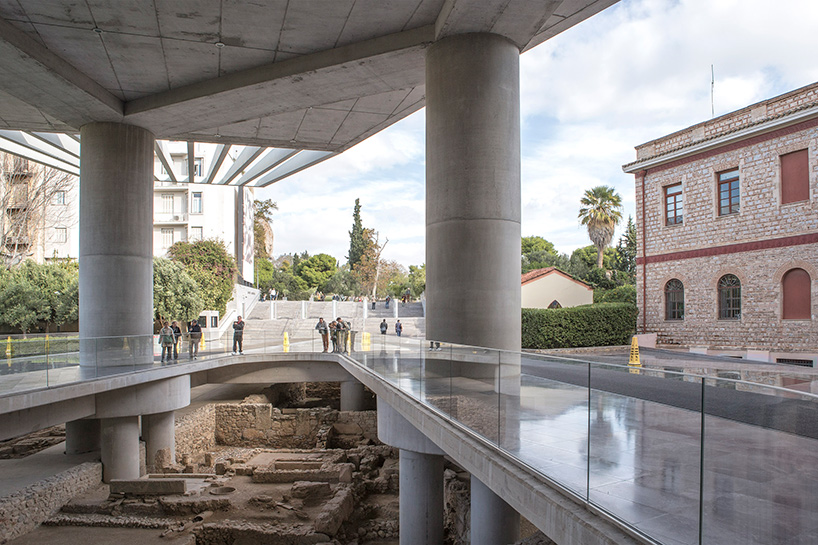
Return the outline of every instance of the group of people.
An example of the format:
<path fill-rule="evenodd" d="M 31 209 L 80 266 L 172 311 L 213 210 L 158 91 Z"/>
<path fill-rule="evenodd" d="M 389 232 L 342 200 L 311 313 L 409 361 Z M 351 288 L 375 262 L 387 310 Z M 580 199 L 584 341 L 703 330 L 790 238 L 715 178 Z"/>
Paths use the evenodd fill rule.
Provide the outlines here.
<path fill-rule="evenodd" d="M 180 339 L 182 338 L 182 333 L 181 329 L 176 321 L 169 322 L 165 320 L 159 334 L 159 343 L 162 347 L 161 362 L 165 362 L 178 361 Z M 199 346 L 202 336 L 202 331 L 198 321 L 192 320 L 188 326 L 189 342 L 189 359 L 197 359 L 198 355 Z"/>
<path fill-rule="evenodd" d="M 324 353 L 329 352 L 329 343 L 331 339 L 333 347 L 332 353 L 348 353 L 347 343 L 347 339 L 351 329 L 351 323 L 344 321 L 340 316 L 336 320 L 328 323 L 321 317 L 315 327 L 322 339 Z"/>
<path fill-rule="evenodd" d="M 389 326 L 388 325 L 386 319 L 382 319 L 384 320 L 380 323 L 380 331 L 382 335 L 386 335 Z M 398 319 L 394 327 L 396 335 L 399 337 L 402 335 L 403 326 Z"/>

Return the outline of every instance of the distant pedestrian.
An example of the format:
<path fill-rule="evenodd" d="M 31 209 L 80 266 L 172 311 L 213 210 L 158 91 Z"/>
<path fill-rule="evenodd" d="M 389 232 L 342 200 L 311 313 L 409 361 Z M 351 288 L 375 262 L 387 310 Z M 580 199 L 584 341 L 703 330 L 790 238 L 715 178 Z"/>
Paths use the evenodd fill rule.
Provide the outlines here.
<path fill-rule="evenodd" d="M 380 323 L 380 333 L 383 335 L 387 334 L 388 326 L 386 319 L 382 319 L 384 320 Z"/>
<path fill-rule="evenodd" d="M 349 324 L 345 323 L 339 316 L 336 321 L 336 330 L 338 349 L 338 353 L 347 353 L 346 344 L 347 346 L 347 336 L 349 329 Z"/>
<path fill-rule="evenodd" d="M 376 300 L 374 297 L 371 302 L 371 309 L 374 310 L 376 309 Z"/>
<path fill-rule="evenodd" d="M 399 338 L 401 335 L 403 327 L 400 321 L 401 320 L 397 320 L 395 327 L 396 334 Z"/>
<path fill-rule="evenodd" d="M 238 347 L 238 354 L 243 354 L 243 333 L 245 326 L 245 322 L 243 321 L 241 316 L 238 316 L 236 321 L 232 325 L 234 331 L 233 336 L 233 347 L 232 352 L 234 356 L 237 352 Z"/>
<path fill-rule="evenodd" d="M 387 295 L 387 296 L 385 299 L 385 308 L 388 309 L 389 309 L 389 305 L 391 300 L 391 296 Z"/>
<path fill-rule="evenodd" d="M 202 330 L 197 320 L 192 320 L 188 328 L 189 336 L 189 359 L 197 359 L 198 356 L 199 346 L 202 336 Z"/>
<path fill-rule="evenodd" d="M 181 329 L 176 321 L 172 321 L 171 326 L 170 326 L 174 333 L 173 342 L 173 359 L 178 361 L 178 347 L 179 343 L 182 333 Z"/>
<path fill-rule="evenodd" d="M 338 352 L 338 343 L 336 325 L 337 327 L 337 322 L 332 320 L 329 324 L 330 337 L 332 342 L 333 348 L 332 352 L 334 353 Z"/>
<path fill-rule="evenodd" d="M 329 336 L 329 328 L 328 324 L 324 321 L 323 317 L 320 317 L 318 322 L 315 327 L 322 339 L 323 347 L 323 352 L 328 352 Z"/>
<path fill-rule="evenodd" d="M 159 335 L 159 343 L 162 347 L 161 362 L 165 362 L 167 357 L 167 359 L 170 363 L 172 352 L 174 333 L 167 321 L 165 321 Z"/>

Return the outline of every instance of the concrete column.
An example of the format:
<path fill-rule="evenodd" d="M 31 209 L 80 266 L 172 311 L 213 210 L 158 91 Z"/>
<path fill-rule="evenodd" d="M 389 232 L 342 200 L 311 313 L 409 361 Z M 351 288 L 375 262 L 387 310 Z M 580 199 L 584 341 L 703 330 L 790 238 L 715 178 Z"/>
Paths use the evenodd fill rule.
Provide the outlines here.
<path fill-rule="evenodd" d="M 155 467 L 156 454 L 161 450 L 167 448 L 170 452 L 169 463 L 175 463 L 175 411 L 169 411 L 160 413 L 144 415 L 142 417 L 142 437 L 146 444 L 146 465 Z"/>
<path fill-rule="evenodd" d="M 399 541 L 400 545 L 442 545 L 444 524 L 443 479 L 443 457 L 439 455 L 427 454 L 401 449 L 400 454 L 399 497 L 399 520 L 400 532 Z"/>
<path fill-rule="evenodd" d="M 153 362 L 152 330 L 153 326 L 152 272 L 153 234 L 153 167 L 154 135 L 148 131 L 135 126 L 113 123 L 92 123 L 81 127 L 80 239 L 79 320 L 81 339 L 130 336 L 127 340 L 86 340 L 81 343 L 81 365 L 87 376 L 93 368 L 148 364 Z"/>
<path fill-rule="evenodd" d="M 520 252 L 520 156 L 519 51 L 513 43 L 500 36 L 489 34 L 465 34 L 445 38 L 431 45 L 426 58 L 426 189 L 427 337 L 431 339 L 512 350 L 520 350 L 521 323 Z"/>
<path fill-rule="evenodd" d="M 342 381 L 340 384 L 341 395 L 340 404 L 340 411 L 360 411 L 365 410 L 364 404 L 365 400 L 365 390 L 363 384 L 356 380 Z"/>
<path fill-rule="evenodd" d="M 443 451 L 389 405 L 378 398 L 377 402 L 378 432 L 379 439 L 387 444 L 400 449 L 400 489 L 399 494 L 400 516 L 400 545 L 438 545 L 443 543 Z"/>
<path fill-rule="evenodd" d="M 66 422 L 65 427 L 66 431 L 65 454 L 69 455 L 85 453 L 100 450 L 100 420 L 90 418 Z"/>
<path fill-rule="evenodd" d="M 478 479 L 471 476 L 471 500 L 470 525 L 471 545 L 505 545 L 514 543 L 519 540 L 520 526 L 520 517 L 517 512 Z"/>
<path fill-rule="evenodd" d="M 137 416 L 125 416 L 127 417 L 107 418 L 101 420 L 101 459 L 103 466 L 103 482 L 107 483 L 114 479 L 139 479 L 139 420 Z"/>

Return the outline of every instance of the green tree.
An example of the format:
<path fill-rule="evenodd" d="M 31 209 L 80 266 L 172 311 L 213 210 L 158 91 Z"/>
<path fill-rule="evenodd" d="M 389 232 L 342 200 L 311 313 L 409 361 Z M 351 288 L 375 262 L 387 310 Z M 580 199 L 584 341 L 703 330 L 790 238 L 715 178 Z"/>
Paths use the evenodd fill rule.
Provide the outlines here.
<path fill-rule="evenodd" d="M 196 319 L 205 307 L 204 301 L 201 296 L 199 286 L 180 263 L 163 258 L 154 258 L 153 265 L 153 286 L 154 309 L 155 318 L 161 323 L 166 320 L 180 320 L 186 322 Z"/>
<path fill-rule="evenodd" d="M 367 246 L 367 242 L 364 231 L 360 214 L 361 208 L 360 199 L 356 197 L 353 213 L 353 224 L 352 229 L 349 233 L 350 239 L 350 244 L 349 253 L 347 257 L 350 270 L 354 270 L 355 266 L 359 264 L 364 255 Z"/>
<path fill-rule="evenodd" d="M 625 273 L 631 282 L 635 282 L 637 245 L 636 238 L 636 227 L 631 216 L 629 216 L 626 231 L 620 238 L 616 250 L 616 269 Z"/>
<path fill-rule="evenodd" d="M 582 205 L 578 215 L 582 225 L 587 226 L 589 237 L 597 250 L 597 267 L 602 268 L 605 248 L 610 244 L 616 227 L 621 220 L 621 198 L 611 186 L 598 186 L 586 191 L 580 201 Z"/>
<path fill-rule="evenodd" d="M 3 322 L 26 333 L 40 323 L 44 323 L 46 332 L 53 325 L 59 326 L 69 322 L 75 322 L 78 318 L 78 266 L 76 262 L 67 260 L 48 264 L 38 264 L 27 260 L 11 271 L 4 273 L 0 286 L 0 296 L 3 300 L 0 304 L 0 312 Z"/>
<path fill-rule="evenodd" d="M 41 321 L 45 320 L 48 316 L 48 300 L 40 289 L 25 278 L 19 275 L 13 275 L 7 282 L 0 293 L 0 319 L 6 324 L 21 331 L 25 335 Z"/>
<path fill-rule="evenodd" d="M 552 243 L 539 236 L 530 236 L 528 237 L 522 237 L 521 242 L 521 252 L 523 256 L 534 253 L 545 252 L 555 255 L 558 253 Z"/>
<path fill-rule="evenodd" d="M 204 308 L 216 310 L 221 313 L 225 312 L 227 302 L 231 299 L 237 273 L 236 260 L 228 253 L 223 241 L 212 239 L 189 242 L 177 242 L 168 249 L 168 254 L 172 260 L 184 265 L 186 272 L 199 286 Z"/>
<path fill-rule="evenodd" d="M 411 291 L 413 297 L 418 297 L 425 292 L 426 284 L 426 266 L 425 263 L 419 266 L 410 265 L 409 267 L 408 280 Z"/>
<path fill-rule="evenodd" d="M 312 256 L 300 262 L 297 271 L 298 276 L 305 281 L 308 286 L 314 291 L 318 289 L 323 290 L 327 281 L 334 275 L 337 269 L 337 262 L 334 256 L 323 253 Z"/>
<path fill-rule="evenodd" d="M 357 283 L 350 271 L 348 265 L 344 265 L 336 270 L 332 277 L 328 279 L 324 286 L 323 291 L 328 294 L 337 294 L 347 296 L 354 295 L 357 291 Z"/>
<path fill-rule="evenodd" d="M 268 239 L 272 241 L 272 230 L 271 223 L 273 216 L 273 211 L 278 209 L 277 204 L 270 199 L 262 200 L 254 200 L 254 259 L 265 258 L 269 259 L 272 248 L 271 242 L 268 249 Z"/>

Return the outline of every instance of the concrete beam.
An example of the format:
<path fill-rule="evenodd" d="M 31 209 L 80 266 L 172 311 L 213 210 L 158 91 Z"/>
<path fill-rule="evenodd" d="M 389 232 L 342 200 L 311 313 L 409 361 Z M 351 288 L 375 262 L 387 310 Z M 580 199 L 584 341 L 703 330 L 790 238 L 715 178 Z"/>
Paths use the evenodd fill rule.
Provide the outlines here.
<path fill-rule="evenodd" d="M 159 137 L 205 129 L 290 111 L 401 89 L 412 88 L 424 82 L 424 50 L 433 39 L 434 28 L 427 26 L 253 68 L 134 100 L 125 105 L 125 122 L 148 128 Z"/>
<path fill-rule="evenodd" d="M 0 70 L 3 76 L 0 80 L 0 90 L 37 107 L 41 111 L 75 128 L 94 121 L 108 121 L 121 122 L 124 110 L 123 102 L 99 84 L 50 50 L 5 20 L 0 18 Z"/>
<path fill-rule="evenodd" d="M 69 421 L 81 419 L 93 415 L 95 411 L 95 400 L 93 395 L 61 400 L 48 404 L 14 410 L 0 415 L 0 441 L 20 436 Z"/>

